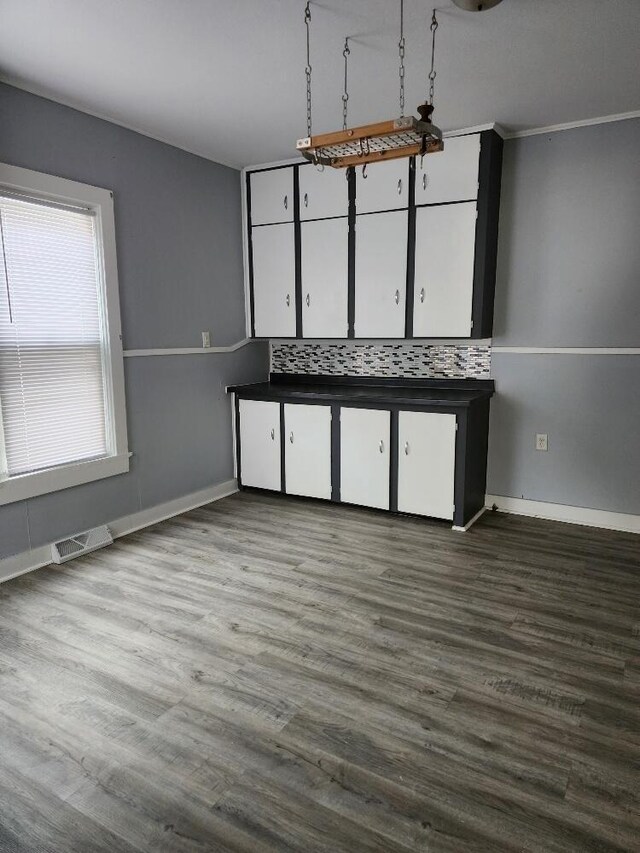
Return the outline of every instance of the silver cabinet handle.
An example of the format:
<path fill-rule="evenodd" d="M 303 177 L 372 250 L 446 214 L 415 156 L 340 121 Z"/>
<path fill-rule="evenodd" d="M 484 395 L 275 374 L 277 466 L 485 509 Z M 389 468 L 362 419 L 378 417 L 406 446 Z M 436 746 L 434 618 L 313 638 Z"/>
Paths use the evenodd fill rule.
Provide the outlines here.
<path fill-rule="evenodd" d="M 410 451 L 409 443 L 410 442 L 406 441 L 404 447 L 404 451 L 407 456 L 409 455 L 409 449 Z"/>
<path fill-rule="evenodd" d="M 424 303 L 425 297 L 425 289 L 423 288 L 421 288 L 420 293 L 420 302 L 423 303 Z"/>
<path fill-rule="evenodd" d="M 286 304 L 288 308 L 290 305 L 290 294 L 287 293 L 286 298 Z"/>
<path fill-rule="evenodd" d="M 306 296 L 306 303 L 307 307 L 310 307 L 310 296 L 309 292 Z"/>
<path fill-rule="evenodd" d="M 426 190 L 427 185 L 428 181 L 427 174 L 426 172 L 423 174 L 422 181 L 423 190 Z"/>
<path fill-rule="evenodd" d="M 380 453 L 384 453 L 384 444 L 383 440 L 380 440 L 379 447 L 379 451 Z"/>
<path fill-rule="evenodd" d="M 276 429 L 272 428 L 270 433 L 272 441 L 273 440 L 275 440 L 275 430 Z"/>
<path fill-rule="evenodd" d="M 288 209 L 288 195 L 285 195 L 283 201 L 285 211 L 286 210 Z"/>
<path fill-rule="evenodd" d="M 402 179 L 399 179 L 397 184 L 398 194 L 400 195 L 402 191 Z"/>
<path fill-rule="evenodd" d="M 396 290 L 395 292 L 394 301 L 395 299 L 395 304 L 398 305 L 399 304 L 400 294 L 399 290 Z"/>
<path fill-rule="evenodd" d="M 291 444 L 295 443 L 294 442 L 294 435 L 292 430 L 290 433 L 289 439 Z"/>
<path fill-rule="evenodd" d="M 305 193 L 303 199 L 305 208 L 309 207 L 308 206 L 308 193 Z"/>

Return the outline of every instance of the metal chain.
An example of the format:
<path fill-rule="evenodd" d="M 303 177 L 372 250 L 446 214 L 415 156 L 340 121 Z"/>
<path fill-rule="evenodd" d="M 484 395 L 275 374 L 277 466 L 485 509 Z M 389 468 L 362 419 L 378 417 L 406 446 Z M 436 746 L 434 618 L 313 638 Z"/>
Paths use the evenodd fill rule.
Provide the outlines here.
<path fill-rule="evenodd" d="M 432 36 L 431 67 L 428 77 L 429 81 L 429 101 L 430 105 L 433 105 L 436 72 L 434 68 L 435 50 L 435 36 L 438 25 L 436 17 L 436 11 L 434 8 L 432 15 L 430 28 Z"/>
<path fill-rule="evenodd" d="M 311 19 L 310 4 L 310 0 L 307 0 L 305 8 L 304 16 L 306 31 L 306 64 L 305 68 L 306 80 L 307 118 L 307 136 L 311 138 L 312 126 L 311 99 L 311 79 L 312 67 L 310 63 L 310 23 Z"/>
<path fill-rule="evenodd" d="M 346 36 L 343 50 L 344 64 L 344 89 L 342 97 L 343 107 L 343 130 L 347 130 L 348 106 L 349 95 L 348 94 L 348 56 L 350 55 L 349 42 L 349 38 Z"/>
<path fill-rule="evenodd" d="M 404 0 L 400 0 L 400 38 L 398 43 L 399 59 L 399 67 L 400 89 L 399 93 L 400 109 L 400 117 L 404 117 L 405 97 L 405 68 L 404 64 L 405 52 L 404 23 Z"/>

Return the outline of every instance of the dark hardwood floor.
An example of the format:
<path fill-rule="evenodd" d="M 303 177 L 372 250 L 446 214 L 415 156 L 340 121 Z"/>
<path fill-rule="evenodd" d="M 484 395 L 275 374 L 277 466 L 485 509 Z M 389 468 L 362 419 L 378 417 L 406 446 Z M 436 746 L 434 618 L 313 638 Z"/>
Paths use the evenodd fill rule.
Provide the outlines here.
<path fill-rule="evenodd" d="M 310 501 L 243 493 L 119 540 L 111 547 L 61 567 L 46 568 L 0 586 L 0 851 L 15 853 L 130 853 L 134 851 L 448 851 L 639 851 L 640 847 L 640 537 L 489 513 L 467 534 L 454 533 L 444 524 Z"/>

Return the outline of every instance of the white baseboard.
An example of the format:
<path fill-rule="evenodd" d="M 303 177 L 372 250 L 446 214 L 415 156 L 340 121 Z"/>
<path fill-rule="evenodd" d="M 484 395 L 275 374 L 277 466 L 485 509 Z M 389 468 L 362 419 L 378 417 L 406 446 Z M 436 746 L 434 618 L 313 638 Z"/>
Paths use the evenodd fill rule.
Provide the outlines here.
<path fill-rule="evenodd" d="M 495 504 L 499 511 L 507 513 L 533 517 L 632 533 L 640 533 L 640 515 L 635 515 L 581 507 L 488 494 L 485 500 L 486 507 L 490 508 Z"/>
<path fill-rule="evenodd" d="M 486 512 L 487 507 L 485 506 L 477 513 L 463 526 L 459 526 L 453 525 L 451 530 L 458 532 L 464 532 L 468 531 L 473 524 Z"/>
<path fill-rule="evenodd" d="M 220 499 L 238 491 L 237 480 L 232 479 L 184 496 L 121 518 L 107 524 L 114 539 Z M 0 560 L 0 583 L 47 565 L 51 564 L 51 545 L 49 544 Z"/>

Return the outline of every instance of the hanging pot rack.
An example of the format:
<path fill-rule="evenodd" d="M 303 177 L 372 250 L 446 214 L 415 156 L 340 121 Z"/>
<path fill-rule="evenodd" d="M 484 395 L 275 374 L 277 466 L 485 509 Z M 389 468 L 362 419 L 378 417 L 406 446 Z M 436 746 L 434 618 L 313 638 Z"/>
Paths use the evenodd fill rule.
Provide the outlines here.
<path fill-rule="evenodd" d="M 405 50 L 404 27 L 404 0 L 400 0 L 400 38 L 398 43 L 400 90 L 400 118 L 349 128 L 347 126 L 347 109 L 349 97 L 347 88 L 348 76 L 349 37 L 345 38 L 344 54 L 343 130 L 312 136 L 310 38 L 311 10 L 307 1 L 304 15 L 306 34 L 307 136 L 297 141 L 296 149 L 308 160 L 318 165 L 345 168 L 413 156 L 419 156 L 443 150 L 442 132 L 431 122 L 435 80 L 435 35 L 438 25 L 435 8 L 431 20 L 431 66 L 429 74 L 429 95 L 425 103 L 418 107 L 419 118 L 404 115 L 404 62 Z"/>

